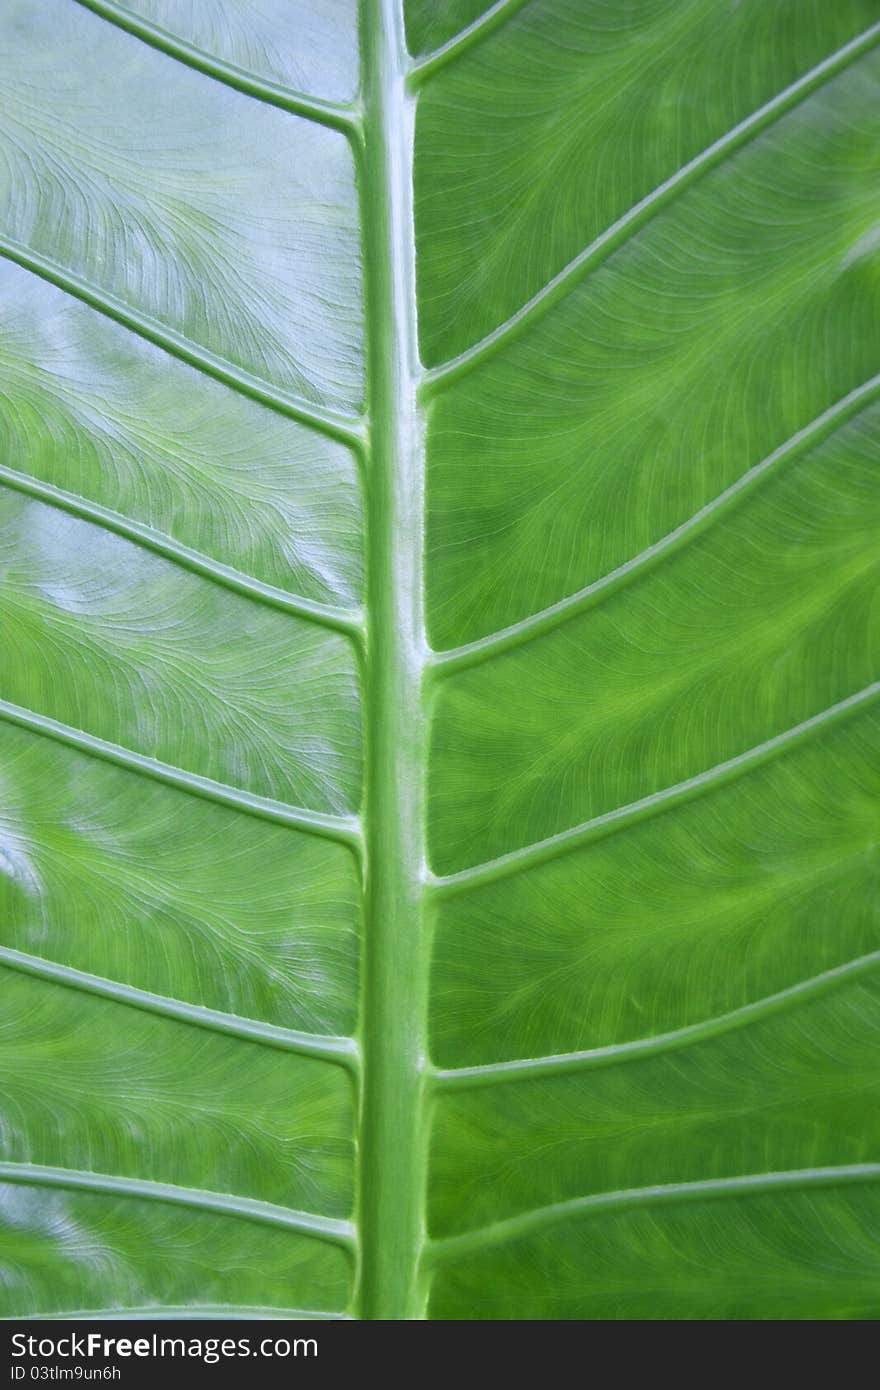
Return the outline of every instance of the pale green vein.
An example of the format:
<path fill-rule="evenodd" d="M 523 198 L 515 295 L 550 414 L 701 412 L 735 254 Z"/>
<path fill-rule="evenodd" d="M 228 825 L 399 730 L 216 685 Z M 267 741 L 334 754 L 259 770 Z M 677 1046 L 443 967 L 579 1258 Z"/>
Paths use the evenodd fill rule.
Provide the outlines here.
<path fill-rule="evenodd" d="M 287 1229 L 349 1248 L 355 1244 L 355 1232 L 351 1222 L 291 1209 L 268 1202 L 238 1195 L 184 1187 L 151 1180 L 34 1164 L 2 1161 L 0 1165 L 0 1181 L 73 1190 L 83 1190 L 98 1194 L 156 1201 Z"/>
<path fill-rule="evenodd" d="M 262 1021 L 204 1007 L 148 991 L 4 946 L 0 946 L 0 965 L 19 972 L 181 1022 L 275 1048 L 350 1067 L 357 1066 L 358 1048 L 354 1039 L 342 1036 L 313 1034 L 278 1026 Z"/>
<path fill-rule="evenodd" d="M 293 1321 L 316 1320 L 352 1320 L 349 1314 L 333 1312 L 246 1305 L 195 1303 L 187 1306 L 159 1304 L 129 1308 L 123 1307 L 31 1313 L 32 1317 L 38 1317 L 42 1320 L 146 1320 L 153 1321 L 180 1320 L 284 1320 Z M 0 1319 L 17 1321 L 21 1319 Z"/>
<path fill-rule="evenodd" d="M 477 43 L 486 37 L 524 7 L 528 0 L 497 0 L 487 11 L 433 52 L 417 60 L 412 64 L 408 76 L 408 86 L 414 90 L 438 70 L 452 63 Z"/>
<path fill-rule="evenodd" d="M 429 390 L 448 385 L 492 356 L 500 347 L 514 339 L 537 318 L 566 296 L 585 274 L 606 260 L 667 205 L 725 159 L 880 43 L 880 23 L 876 23 L 824 60 L 701 152 L 633 206 L 578 255 L 508 319 L 481 340 L 447 362 L 425 372 L 424 387 Z"/>
<path fill-rule="evenodd" d="M 755 1023 L 811 1000 L 876 969 L 880 962 L 880 951 L 875 951 L 798 983 L 770 996 L 752 1002 L 733 1011 L 664 1033 L 628 1042 L 569 1053 L 452 1069 L 437 1069 L 430 1076 L 436 1089 L 455 1091 L 510 1081 L 533 1080 L 589 1070 L 679 1050 Z"/>
<path fill-rule="evenodd" d="M 49 282 L 187 364 L 241 394 L 360 451 L 366 437 L 366 426 L 359 417 L 322 407 L 286 392 L 238 367 L 98 288 L 50 259 L 7 237 L 0 235 L 0 254 Z"/>
<path fill-rule="evenodd" d="M 354 817 L 338 816 L 291 806 L 162 762 L 4 700 L 0 700 L 0 718 L 93 756 L 186 792 L 254 816 L 343 843 L 357 850 L 361 847 L 360 822 Z"/>
<path fill-rule="evenodd" d="M 324 100 L 260 78 L 253 73 L 213 56 L 153 23 L 133 14 L 130 10 L 109 0 L 77 0 L 84 7 L 167 55 L 247 95 L 348 135 L 359 133 L 362 112 L 358 106 Z"/>
<path fill-rule="evenodd" d="M 368 388 L 372 427 L 367 528 L 367 605 L 371 620 L 369 661 L 365 674 L 367 742 L 367 860 L 361 1006 L 364 1070 L 358 1146 L 369 1159 L 359 1169 L 358 1206 L 362 1256 L 355 1297 L 360 1316 L 369 1320 L 404 1320 L 423 1316 L 425 1292 L 416 1275 L 423 1235 L 427 1129 L 424 1123 L 422 1060 L 426 1047 L 429 946 L 422 896 L 428 728 L 422 683 L 426 647 L 423 605 L 424 454 L 422 421 L 417 406 L 418 343 L 412 185 L 415 103 L 404 87 L 408 62 L 401 0 L 360 0 L 364 87 L 367 124 L 363 188 L 364 245 L 367 266 Z"/>
<path fill-rule="evenodd" d="M 426 1259 L 427 1264 L 478 1254 L 503 1244 L 536 1235 L 562 1223 L 610 1211 L 774 1193 L 802 1189 L 857 1185 L 880 1181 L 880 1163 L 810 1168 L 651 1186 L 601 1193 L 569 1200 L 531 1211 L 458 1235 L 435 1240 L 428 1248 Z"/>
<path fill-rule="evenodd" d="M 439 677 L 472 667 L 554 630 L 567 621 L 595 607 L 606 598 L 653 568 L 657 562 L 684 547 L 740 503 L 779 466 L 803 456 L 880 397 L 880 378 L 879 374 L 859 386 L 796 433 L 765 458 L 744 473 L 738 480 L 659 540 L 608 574 L 552 605 L 500 630 L 462 646 L 433 654 L 430 665 Z"/>
<path fill-rule="evenodd" d="M 364 635 L 363 614 L 359 609 L 344 609 L 295 595 L 243 573 L 188 547 L 168 536 L 90 500 L 0 464 L 0 483 L 115 533 L 142 546 L 187 569 L 251 599 L 360 640 Z"/>
<path fill-rule="evenodd" d="M 542 864 L 665 810 L 671 809 L 720 786 L 785 752 L 791 747 L 859 711 L 880 695 L 880 682 L 876 682 L 814 716 L 750 749 L 685 780 L 557 834 L 494 859 L 446 876 L 427 878 L 427 886 L 444 896 L 472 890 Z"/>

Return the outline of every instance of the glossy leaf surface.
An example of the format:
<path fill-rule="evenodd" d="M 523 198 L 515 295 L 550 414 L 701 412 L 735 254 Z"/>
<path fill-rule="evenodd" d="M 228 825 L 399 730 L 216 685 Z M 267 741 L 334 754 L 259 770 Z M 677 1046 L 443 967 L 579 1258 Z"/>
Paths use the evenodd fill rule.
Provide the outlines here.
<path fill-rule="evenodd" d="M 3 1079 L 0 1089 L 0 1311 L 6 1316 L 118 1311 L 440 1318 L 864 1318 L 880 1314 L 877 548 L 880 423 L 879 0 L 469 0 L 185 0 L 9 0 L 0 19 L 0 632 L 0 887 Z"/>

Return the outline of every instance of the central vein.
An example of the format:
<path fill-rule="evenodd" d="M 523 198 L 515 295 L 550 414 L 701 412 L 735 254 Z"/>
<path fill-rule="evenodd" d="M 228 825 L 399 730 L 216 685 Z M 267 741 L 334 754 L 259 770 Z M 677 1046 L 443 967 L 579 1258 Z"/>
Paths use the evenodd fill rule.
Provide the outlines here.
<path fill-rule="evenodd" d="M 424 1110 L 428 946 L 424 914 L 426 727 L 422 688 L 427 656 L 422 579 L 424 470 L 421 420 L 415 396 L 420 372 L 417 340 L 412 185 L 414 99 L 406 91 L 407 56 L 400 0 L 363 0 L 365 135 L 359 170 L 365 247 L 368 340 L 369 463 L 367 472 L 368 654 L 366 669 L 367 853 L 363 1010 L 364 1084 L 361 1121 L 359 1218 L 362 1237 L 358 1307 L 362 1317 L 397 1320 L 422 1316 L 424 1299 L 417 1268 L 424 1240 L 425 1133 Z"/>

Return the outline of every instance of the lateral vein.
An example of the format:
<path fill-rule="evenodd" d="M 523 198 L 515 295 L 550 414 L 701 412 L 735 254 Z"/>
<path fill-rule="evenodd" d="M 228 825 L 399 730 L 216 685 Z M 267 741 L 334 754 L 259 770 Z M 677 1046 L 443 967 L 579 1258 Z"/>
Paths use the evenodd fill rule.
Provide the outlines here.
<path fill-rule="evenodd" d="M 348 136 L 359 132 L 361 112 L 358 106 L 324 100 L 260 78 L 256 74 L 220 59 L 110 0 L 78 0 L 79 4 L 156 49 L 192 68 L 258 100 L 334 129 Z"/>
<path fill-rule="evenodd" d="M 739 1029 L 821 995 L 837 986 L 871 972 L 880 964 L 880 949 L 800 982 L 783 990 L 731 1011 L 664 1033 L 623 1043 L 568 1053 L 451 1069 L 436 1069 L 431 1076 L 437 1090 L 454 1091 L 513 1081 L 539 1079 L 547 1076 L 581 1072 L 686 1048 L 692 1045 Z"/>
<path fill-rule="evenodd" d="M 1 1161 L 0 1166 L 0 1181 L 76 1190 L 83 1190 L 109 1195 L 151 1200 L 213 1212 L 257 1223 L 282 1227 L 350 1248 L 354 1245 L 355 1233 L 351 1222 L 291 1209 L 258 1199 L 142 1179 L 36 1164 Z"/>
<path fill-rule="evenodd" d="M 529 0 L 497 0 L 490 8 L 465 28 L 431 53 L 413 62 L 409 70 L 408 83 L 410 90 L 415 90 L 437 71 L 453 62 L 464 53 L 499 27 L 527 4 Z"/>
<path fill-rule="evenodd" d="M 870 704 L 880 693 L 880 682 L 876 682 L 793 727 L 692 777 L 547 838 L 475 866 L 448 875 L 428 878 L 428 885 L 438 895 L 448 896 L 474 889 L 551 860 L 641 820 L 689 800 L 742 774 L 784 752 L 793 745 Z"/>
<path fill-rule="evenodd" d="M 209 557 L 148 526 L 85 498 L 0 464 L 0 483 L 117 534 L 142 546 L 185 568 L 255 601 L 357 639 L 363 637 L 363 615 L 360 609 L 345 609 L 305 598 L 264 582 Z"/>
<path fill-rule="evenodd" d="M 880 41 L 880 23 L 876 23 L 832 54 L 693 158 L 632 207 L 583 250 L 510 317 L 482 339 L 449 361 L 426 371 L 423 380 L 424 390 L 429 392 L 447 386 L 493 355 L 500 347 L 516 336 L 537 317 L 564 298 L 584 274 L 606 260 L 672 200 L 724 160 L 728 154 L 746 143 L 869 51 Z"/>
<path fill-rule="evenodd" d="M 745 498 L 780 465 L 802 456 L 841 427 L 880 396 L 880 378 L 879 374 L 863 383 L 802 428 L 676 528 L 619 567 L 554 604 L 491 634 L 455 648 L 434 653 L 431 659 L 432 670 L 443 677 L 474 666 L 556 629 L 570 619 L 597 606 L 600 602 L 652 568 L 659 560 L 683 547 Z"/>
<path fill-rule="evenodd" d="M 358 1062 L 358 1047 L 353 1037 L 312 1034 L 197 1005 L 142 989 L 123 982 L 115 981 L 28 953 L 0 945 L 0 965 L 22 973 L 85 992 L 164 1017 L 259 1044 L 351 1067 Z"/>
<path fill-rule="evenodd" d="M 191 794 L 228 806 L 248 814 L 346 844 L 356 850 L 361 846 L 360 824 L 357 818 L 333 815 L 291 806 L 214 780 L 139 753 L 5 700 L 0 700 L 0 719 L 53 739 L 88 754 Z"/>
<path fill-rule="evenodd" d="M 50 259 L 7 237 L 0 235 L 0 255 L 20 265 L 204 374 L 217 380 L 231 389 L 279 413 L 360 451 L 366 437 L 365 423 L 361 418 L 319 406 L 272 386 L 267 382 L 236 366 L 103 291 Z"/>
<path fill-rule="evenodd" d="M 534 1210 L 458 1235 L 434 1240 L 426 1253 L 427 1263 L 439 1263 L 450 1259 L 479 1253 L 505 1243 L 533 1235 L 573 1218 L 595 1215 L 608 1211 L 805 1188 L 864 1184 L 880 1180 L 880 1164 L 858 1164 L 788 1170 L 642 1187 L 601 1193 L 575 1198 Z"/>

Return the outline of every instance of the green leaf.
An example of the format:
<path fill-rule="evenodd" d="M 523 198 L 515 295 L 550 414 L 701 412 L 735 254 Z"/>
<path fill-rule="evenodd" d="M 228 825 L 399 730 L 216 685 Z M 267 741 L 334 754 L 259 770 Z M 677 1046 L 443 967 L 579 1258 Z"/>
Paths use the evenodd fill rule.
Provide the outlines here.
<path fill-rule="evenodd" d="M 880 1315 L 880 1221 L 877 480 L 880 434 L 879 0 L 406 0 L 57 0 L 7 0 L 0 24 L 0 534 L 3 667 L 0 685 L 0 888 L 3 1072 L 0 1094 L 0 1315 L 127 1312 L 389 1318 L 868 1318 Z"/>

